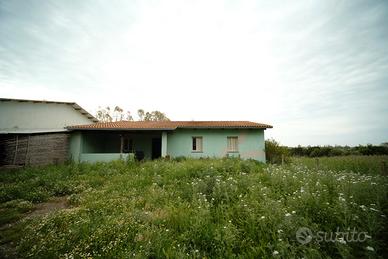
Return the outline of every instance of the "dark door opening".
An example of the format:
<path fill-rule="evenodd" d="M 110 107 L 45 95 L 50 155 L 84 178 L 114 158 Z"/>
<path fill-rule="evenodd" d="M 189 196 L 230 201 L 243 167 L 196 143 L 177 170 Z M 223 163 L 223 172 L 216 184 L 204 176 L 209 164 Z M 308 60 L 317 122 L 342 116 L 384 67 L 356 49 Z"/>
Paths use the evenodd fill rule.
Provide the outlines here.
<path fill-rule="evenodd" d="M 153 138 L 152 141 L 152 159 L 156 159 L 161 157 L 161 138 Z"/>

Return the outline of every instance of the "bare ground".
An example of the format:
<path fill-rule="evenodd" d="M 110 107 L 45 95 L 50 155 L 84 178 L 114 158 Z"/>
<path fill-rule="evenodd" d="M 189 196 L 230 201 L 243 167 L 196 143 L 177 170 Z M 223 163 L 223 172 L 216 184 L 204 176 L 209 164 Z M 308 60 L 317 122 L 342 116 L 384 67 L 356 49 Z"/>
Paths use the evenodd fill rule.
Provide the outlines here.
<path fill-rule="evenodd" d="M 10 223 L 0 226 L 0 236 L 2 240 L 4 238 L 3 234 L 8 230 L 20 222 L 20 220 L 27 219 L 38 217 L 41 217 L 54 212 L 65 209 L 69 207 L 69 202 L 68 204 L 67 195 L 62 197 L 56 197 L 51 199 L 46 202 L 41 203 L 37 204 L 31 212 L 27 213 L 19 220 L 15 222 Z M 0 258 L 18 258 L 16 251 L 16 245 L 12 241 L 1 242 L 0 247 Z"/>

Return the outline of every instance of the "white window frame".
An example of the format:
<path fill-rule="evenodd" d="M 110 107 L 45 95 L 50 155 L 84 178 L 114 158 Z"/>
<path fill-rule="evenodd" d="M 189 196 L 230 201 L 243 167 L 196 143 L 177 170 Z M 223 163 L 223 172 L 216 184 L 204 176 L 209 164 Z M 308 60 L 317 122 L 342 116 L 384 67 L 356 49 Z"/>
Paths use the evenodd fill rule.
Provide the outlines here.
<path fill-rule="evenodd" d="M 203 137 L 201 136 L 193 136 L 192 139 L 191 146 L 192 152 L 200 153 L 203 152 Z M 196 143 L 196 148 L 194 151 L 193 147 L 193 143 L 195 139 Z M 200 140 L 199 142 L 197 141 Z"/>
<path fill-rule="evenodd" d="M 238 153 L 239 151 L 239 143 L 238 136 L 228 136 L 227 139 L 227 152 L 230 153 Z M 235 140 L 234 145 L 233 144 L 232 140 Z"/>

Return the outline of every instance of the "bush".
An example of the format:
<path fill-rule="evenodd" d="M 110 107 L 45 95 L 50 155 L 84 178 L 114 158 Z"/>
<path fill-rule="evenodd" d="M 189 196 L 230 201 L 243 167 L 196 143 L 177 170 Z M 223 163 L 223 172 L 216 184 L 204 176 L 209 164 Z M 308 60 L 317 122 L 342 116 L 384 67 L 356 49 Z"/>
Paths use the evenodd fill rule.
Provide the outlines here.
<path fill-rule="evenodd" d="M 265 141 L 265 145 L 266 159 L 267 162 L 275 164 L 281 164 L 283 160 L 284 163 L 288 163 L 290 162 L 290 158 L 288 150 L 288 148 L 284 146 L 281 146 L 280 143 L 273 139 L 271 139 Z"/>

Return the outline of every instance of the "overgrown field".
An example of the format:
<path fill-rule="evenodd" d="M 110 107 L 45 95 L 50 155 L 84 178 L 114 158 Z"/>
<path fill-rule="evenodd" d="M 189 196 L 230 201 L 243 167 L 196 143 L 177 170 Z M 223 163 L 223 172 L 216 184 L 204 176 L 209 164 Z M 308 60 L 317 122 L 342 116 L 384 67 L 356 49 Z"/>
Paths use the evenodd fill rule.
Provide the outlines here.
<path fill-rule="evenodd" d="M 337 170 L 335 171 L 345 170 L 354 172 L 362 174 L 373 174 L 377 175 L 382 173 L 382 163 L 385 162 L 386 170 L 387 172 L 388 168 L 388 156 L 359 156 L 348 156 L 326 157 L 313 158 L 305 157 L 296 157 L 292 158 L 293 162 L 297 164 L 306 166 L 310 168 L 318 168 L 326 170 Z"/>
<path fill-rule="evenodd" d="M 1 257 L 63 258 L 108 257 L 112 258 L 143 257 L 200 258 L 260 257 L 299 258 L 351 257 L 382 258 L 388 256 L 387 244 L 388 228 L 386 216 L 388 212 L 388 178 L 383 176 L 349 170 L 319 169 L 304 166 L 301 162 L 285 166 L 269 166 L 250 161 L 243 161 L 235 159 L 170 161 L 154 161 L 132 164 L 117 162 L 91 165 L 87 164 L 55 166 L 4 171 L 0 171 L 1 230 Z M 55 196 L 67 196 L 70 207 L 38 217 L 29 217 L 28 212 L 34 210 L 37 203 L 46 201 Z M 351 240 L 351 231 L 356 233 Z"/>

